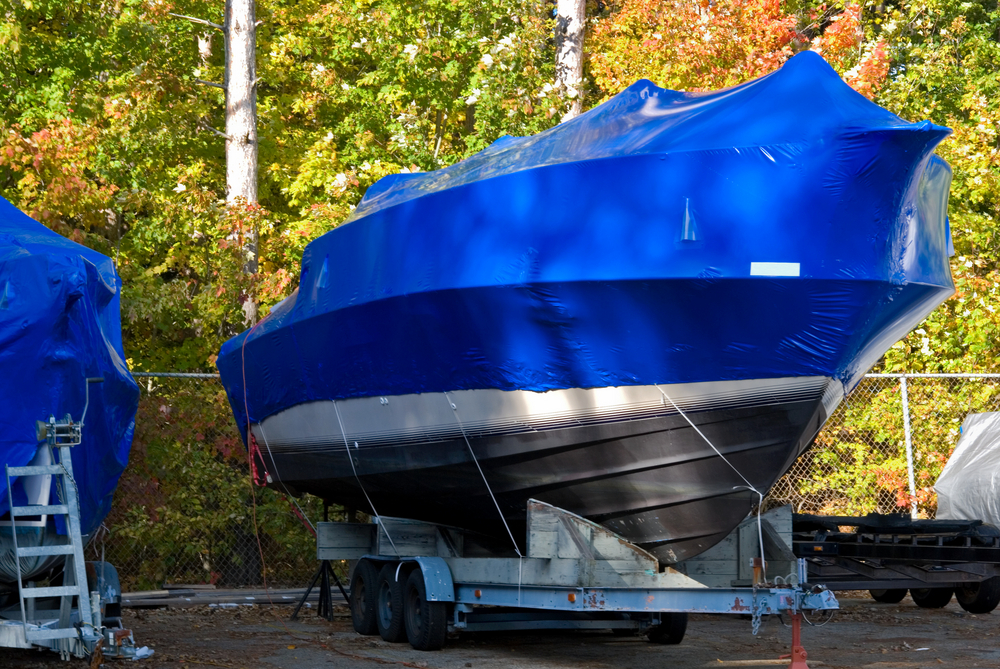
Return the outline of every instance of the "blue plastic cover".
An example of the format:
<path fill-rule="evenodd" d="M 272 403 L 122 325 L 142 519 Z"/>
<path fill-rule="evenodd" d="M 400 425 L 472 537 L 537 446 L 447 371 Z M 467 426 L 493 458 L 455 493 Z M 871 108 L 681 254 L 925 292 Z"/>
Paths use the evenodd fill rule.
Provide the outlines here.
<path fill-rule="evenodd" d="M 5 465 L 21 466 L 29 463 L 42 443 L 36 437 L 36 421 L 55 416 L 59 421 L 68 413 L 78 422 L 85 404 L 85 378 L 104 377 L 104 383 L 91 384 L 82 444 L 72 448 L 73 469 L 80 495 L 82 529 L 85 534 L 97 528 L 110 510 L 113 492 L 128 461 L 139 391 L 127 368 L 121 340 L 120 305 L 120 280 L 109 258 L 54 233 L 0 197 L 0 451 Z M 6 479 L 0 470 L 0 516 L 9 510 Z M 16 481 L 14 487 L 15 504 L 24 503 L 24 492 Z"/>
<path fill-rule="evenodd" d="M 951 131 L 927 122 L 910 124 L 851 90 L 819 55 L 806 52 L 792 58 L 779 71 L 740 86 L 710 94 L 666 91 L 643 79 L 588 113 L 530 138 L 503 138 L 468 160 L 434 172 L 386 177 L 370 188 L 349 222 L 312 242 L 305 251 L 299 289 L 253 329 L 225 343 L 217 362 L 239 425 L 255 422 L 295 404 L 315 400 L 485 388 L 532 390 L 819 375 L 840 379 L 849 391 L 882 353 L 954 291 L 948 259 L 947 200 L 952 171 L 932 151 Z"/>

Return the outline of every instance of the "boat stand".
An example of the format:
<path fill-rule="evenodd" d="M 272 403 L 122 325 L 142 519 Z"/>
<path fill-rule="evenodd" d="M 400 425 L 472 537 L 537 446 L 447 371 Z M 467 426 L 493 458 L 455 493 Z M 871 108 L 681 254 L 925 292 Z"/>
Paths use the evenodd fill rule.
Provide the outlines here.
<path fill-rule="evenodd" d="M 330 578 L 335 582 L 346 602 L 350 605 L 350 599 L 342 584 L 333 569 L 329 560 L 321 560 L 319 568 L 311 580 L 306 590 L 290 617 L 292 621 L 297 620 L 299 611 L 306 603 L 313 589 L 319 580 L 319 596 L 317 614 L 329 621 L 333 621 L 333 605 Z"/>
<path fill-rule="evenodd" d="M 299 611 L 305 605 L 312 590 L 319 580 L 320 586 L 318 605 L 318 615 L 332 622 L 333 618 L 333 607 L 330 580 L 331 575 L 345 601 L 350 607 L 350 599 L 341 582 L 334 571 L 329 560 L 323 559 L 301 598 L 290 617 L 292 621 L 297 620 Z M 329 522 L 329 505 L 324 502 L 323 523 Z M 349 517 L 355 515 L 351 513 Z"/>

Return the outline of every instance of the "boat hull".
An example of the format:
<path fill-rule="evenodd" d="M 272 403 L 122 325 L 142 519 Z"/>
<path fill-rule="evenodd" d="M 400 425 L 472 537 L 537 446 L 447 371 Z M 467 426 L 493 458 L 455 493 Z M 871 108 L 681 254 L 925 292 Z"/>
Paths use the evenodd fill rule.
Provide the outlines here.
<path fill-rule="evenodd" d="M 715 544 L 757 504 L 760 498 L 808 445 L 842 396 L 841 383 L 820 377 L 553 391 L 465 391 L 307 403 L 272 416 L 253 428 L 265 469 L 287 487 L 364 511 L 373 506 L 380 514 L 425 520 L 473 529 L 497 539 L 497 545 L 512 550 L 511 538 L 523 553 L 526 499 L 538 499 L 598 522 L 649 551 L 667 564 L 690 558 Z"/>

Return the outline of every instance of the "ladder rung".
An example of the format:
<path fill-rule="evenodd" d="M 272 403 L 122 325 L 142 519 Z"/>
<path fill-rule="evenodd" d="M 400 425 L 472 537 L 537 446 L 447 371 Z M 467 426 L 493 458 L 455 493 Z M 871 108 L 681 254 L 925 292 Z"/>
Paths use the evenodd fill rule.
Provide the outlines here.
<path fill-rule="evenodd" d="M 65 505 L 31 505 L 15 507 L 11 510 L 11 515 L 16 516 L 35 516 L 55 514 L 68 514 L 68 507 Z"/>
<path fill-rule="evenodd" d="M 13 467 L 7 466 L 7 472 L 8 476 L 26 476 L 49 475 L 55 475 L 64 474 L 65 470 L 59 465 L 35 465 L 33 466 Z"/>
<path fill-rule="evenodd" d="M 46 629 L 28 630 L 24 633 L 27 641 L 47 640 L 57 639 L 78 638 L 79 634 L 76 628 L 60 628 L 52 629 L 44 628 Z"/>
<path fill-rule="evenodd" d="M 57 545 L 17 548 L 17 557 L 53 556 L 56 555 L 72 555 L 74 552 L 74 546 L 69 543 L 64 545 Z"/>
<path fill-rule="evenodd" d="M 81 589 L 77 586 L 39 587 L 28 587 L 24 586 L 21 590 L 22 597 L 28 598 L 52 597 L 57 596 L 81 596 Z M 83 596 L 86 600 L 88 596 L 86 593 Z"/>

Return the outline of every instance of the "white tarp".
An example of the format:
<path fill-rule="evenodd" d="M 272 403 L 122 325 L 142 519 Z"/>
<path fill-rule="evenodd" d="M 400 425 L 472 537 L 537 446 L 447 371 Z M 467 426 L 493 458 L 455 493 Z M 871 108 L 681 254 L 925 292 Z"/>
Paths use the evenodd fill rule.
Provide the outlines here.
<path fill-rule="evenodd" d="M 988 524 L 1000 527 L 1000 412 L 968 414 L 963 424 L 961 436 L 955 449 L 934 486 L 938 496 L 937 519 L 960 520 L 979 519 Z"/>

